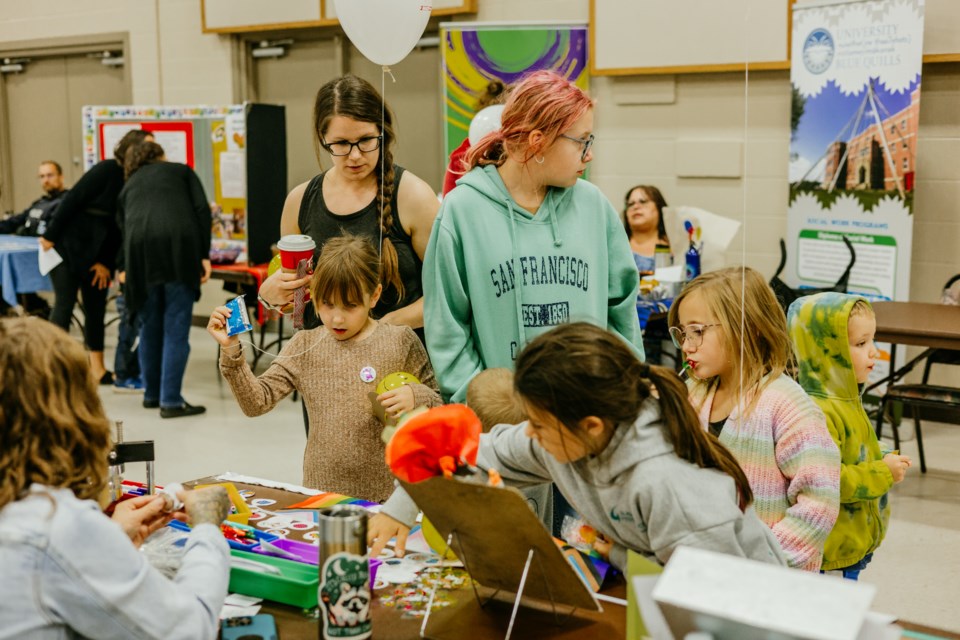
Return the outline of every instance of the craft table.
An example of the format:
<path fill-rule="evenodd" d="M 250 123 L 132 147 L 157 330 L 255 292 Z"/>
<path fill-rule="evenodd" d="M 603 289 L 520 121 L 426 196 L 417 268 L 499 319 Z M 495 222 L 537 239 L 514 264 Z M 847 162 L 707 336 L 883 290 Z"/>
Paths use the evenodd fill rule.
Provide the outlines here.
<path fill-rule="evenodd" d="M 626 637 L 626 608 L 618 604 L 602 602 L 603 612 L 579 610 L 568 616 L 569 608 L 557 607 L 561 623 L 559 627 L 548 603 L 537 609 L 528 606 L 520 607 L 512 637 L 527 640 L 549 639 L 568 640 L 615 639 Z M 432 612 L 426 633 L 430 638 L 485 640 L 503 640 L 510 616 L 513 601 L 492 601 L 481 609 L 472 589 L 468 587 L 446 592 L 453 600 L 452 605 Z M 422 619 L 418 617 L 404 617 L 401 611 L 381 604 L 380 597 L 392 587 L 375 592 L 371 605 L 374 640 L 418 640 Z M 265 601 L 260 612 L 274 615 L 281 640 L 319 638 L 320 620 L 306 614 L 301 608 Z M 233 481 L 237 489 L 254 491 L 254 497 L 274 500 L 275 504 L 265 508 L 272 511 L 301 502 L 308 496 L 288 491 Z M 899 625 L 909 630 L 951 640 L 960 640 L 960 634 L 930 628 L 900 621 Z M 626 598 L 626 584 L 621 576 L 608 581 L 601 593 L 618 598 Z M 189 485 L 223 482 L 212 477 L 185 483 Z M 303 532 L 291 531 L 289 538 L 302 540 Z M 487 597 L 493 592 L 480 588 L 481 597 Z M 903 635 L 906 640 L 918 636 Z"/>

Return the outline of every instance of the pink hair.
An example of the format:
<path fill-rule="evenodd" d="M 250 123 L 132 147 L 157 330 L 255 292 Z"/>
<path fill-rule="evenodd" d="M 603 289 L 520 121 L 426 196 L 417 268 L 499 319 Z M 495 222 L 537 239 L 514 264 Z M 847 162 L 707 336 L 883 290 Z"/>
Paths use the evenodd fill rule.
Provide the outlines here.
<path fill-rule="evenodd" d="M 524 164 L 554 142 L 560 134 L 566 131 L 593 106 L 593 102 L 581 89 L 554 71 L 540 70 L 525 76 L 511 91 L 502 113 L 500 129 L 485 136 L 474 146 L 469 149 L 463 160 L 465 170 L 469 170 L 478 165 L 502 165 L 508 152 L 518 152 L 522 154 Z M 528 133 L 539 129 L 544 135 L 543 143 L 535 147 L 528 144 Z"/>

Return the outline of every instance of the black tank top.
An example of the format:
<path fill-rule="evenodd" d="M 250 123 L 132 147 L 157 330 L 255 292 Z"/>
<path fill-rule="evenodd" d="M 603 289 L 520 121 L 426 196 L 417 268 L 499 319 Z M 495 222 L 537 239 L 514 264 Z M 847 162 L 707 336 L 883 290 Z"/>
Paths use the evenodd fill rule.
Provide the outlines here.
<path fill-rule="evenodd" d="M 379 214 L 376 198 L 360 211 L 345 215 L 331 214 L 325 203 L 322 191 L 324 172 L 310 180 L 304 194 L 299 212 L 298 223 L 300 232 L 313 238 L 317 245 L 314 257 L 315 262 L 325 242 L 329 239 L 342 236 L 346 233 L 369 238 L 375 247 L 379 246 L 380 233 Z M 398 212 L 397 197 L 400 182 L 404 169 L 394 164 L 394 185 L 391 203 L 393 214 L 393 223 L 387 234 L 397 251 L 400 277 L 404 287 L 404 295 L 401 300 L 395 287 L 386 285 L 380 300 L 373 310 L 374 317 L 379 318 L 394 310 L 409 305 L 423 296 L 421 278 L 422 262 L 412 247 L 412 240 L 402 226 Z M 304 324 L 307 329 L 320 325 L 312 305 L 308 305 L 304 315 Z"/>

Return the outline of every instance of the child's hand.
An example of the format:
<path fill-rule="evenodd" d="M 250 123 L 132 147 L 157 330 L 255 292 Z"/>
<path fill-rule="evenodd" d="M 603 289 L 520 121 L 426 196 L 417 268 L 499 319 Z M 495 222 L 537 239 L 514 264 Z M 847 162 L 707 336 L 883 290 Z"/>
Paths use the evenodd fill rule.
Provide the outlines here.
<path fill-rule="evenodd" d="M 601 533 L 597 532 L 596 535 L 596 539 L 593 544 L 593 549 L 602 556 L 604 560 L 609 560 L 609 556 L 613 546 L 613 542 L 608 539 Z"/>
<path fill-rule="evenodd" d="M 239 343 L 239 335 L 228 336 L 226 329 L 227 320 L 232 314 L 231 310 L 225 306 L 220 306 L 215 309 L 211 316 L 206 328 L 209 334 L 223 347 L 227 347 L 235 345 Z"/>
<path fill-rule="evenodd" d="M 906 469 L 910 467 L 912 463 L 909 457 L 892 453 L 883 456 L 883 461 L 889 468 L 895 483 L 901 482 L 905 476 Z"/>
<path fill-rule="evenodd" d="M 367 543 L 370 547 L 369 557 L 378 557 L 391 538 L 396 537 L 394 551 L 399 558 L 405 554 L 405 545 L 410 529 L 400 522 L 383 513 L 379 513 L 368 519 L 367 532 Z"/>
<path fill-rule="evenodd" d="M 413 389 L 408 385 L 404 385 L 381 394 L 377 396 L 377 400 L 388 415 L 395 418 L 401 414 L 411 410 L 415 408 L 415 403 Z"/>

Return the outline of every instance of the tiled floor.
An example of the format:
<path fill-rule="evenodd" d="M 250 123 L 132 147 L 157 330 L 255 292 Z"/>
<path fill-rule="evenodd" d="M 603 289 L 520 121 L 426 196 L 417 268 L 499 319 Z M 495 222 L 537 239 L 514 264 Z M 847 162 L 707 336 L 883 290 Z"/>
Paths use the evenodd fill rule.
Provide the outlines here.
<path fill-rule="evenodd" d="M 201 416 L 171 420 L 160 420 L 157 410 L 142 409 L 140 396 L 119 395 L 104 387 L 102 396 L 110 418 L 123 421 L 126 440 L 151 439 L 156 443 L 156 476 L 158 482 L 191 479 L 227 470 L 300 484 L 302 455 L 305 440 L 300 404 L 287 398 L 271 413 L 258 418 L 245 418 L 235 403 L 228 386 L 220 378 L 215 367 L 216 345 L 203 329 L 194 328 L 191 335 L 192 351 L 183 392 L 189 403 L 206 405 L 208 412 Z M 917 466 L 910 470 L 905 481 L 892 492 L 892 522 L 886 539 L 861 579 L 879 587 L 873 609 L 927 625 L 960 631 L 960 616 L 957 605 L 960 594 L 960 426 L 925 423 L 924 436 L 929 472 L 922 477 Z M 129 467 L 127 477 L 143 479 L 142 465 Z M 902 443 L 903 453 L 916 456 L 915 440 Z M 115 338 L 108 333 L 107 345 L 115 343 Z"/>

